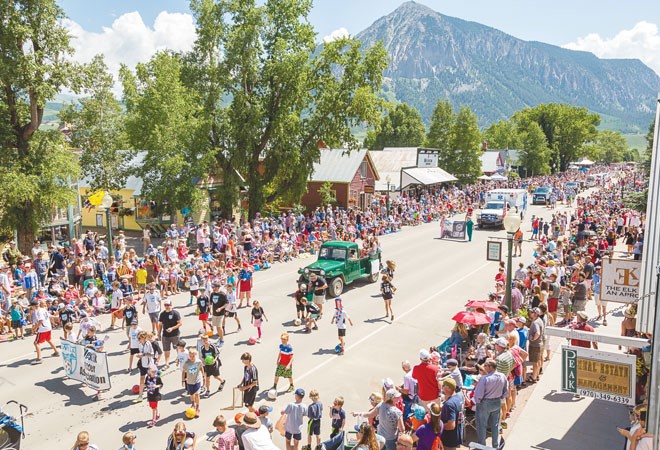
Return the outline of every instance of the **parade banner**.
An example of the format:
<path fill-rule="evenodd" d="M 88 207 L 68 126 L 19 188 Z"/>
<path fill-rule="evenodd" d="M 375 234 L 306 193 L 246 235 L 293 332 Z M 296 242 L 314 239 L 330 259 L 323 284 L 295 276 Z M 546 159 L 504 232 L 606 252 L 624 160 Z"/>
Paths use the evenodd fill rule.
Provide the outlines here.
<path fill-rule="evenodd" d="M 107 361 L 107 354 L 79 344 L 61 339 L 61 353 L 63 361 L 63 366 L 66 376 L 70 378 L 81 382 L 92 389 L 101 391 L 111 389 L 110 376 Z"/>
<path fill-rule="evenodd" d="M 563 345 L 562 350 L 562 370 L 561 391 L 575 393 L 585 397 L 594 398 L 627 405 L 634 406 L 635 402 L 636 359 L 634 355 L 594 350 L 587 348 Z"/>
<path fill-rule="evenodd" d="M 600 300 L 624 303 L 629 303 L 639 299 L 639 290 L 641 270 L 641 261 L 630 260 L 610 259 L 606 257 L 602 261 L 602 270 L 600 294 Z"/>
<path fill-rule="evenodd" d="M 445 220 L 444 225 L 442 231 L 442 238 L 446 238 L 455 239 L 465 240 L 466 234 L 466 230 L 465 221 L 457 221 Z"/>

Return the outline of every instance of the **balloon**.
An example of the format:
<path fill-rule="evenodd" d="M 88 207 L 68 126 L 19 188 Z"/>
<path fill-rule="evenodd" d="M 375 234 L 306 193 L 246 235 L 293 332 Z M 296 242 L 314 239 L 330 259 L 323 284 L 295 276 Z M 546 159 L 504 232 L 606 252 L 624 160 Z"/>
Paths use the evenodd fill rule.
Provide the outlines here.
<path fill-rule="evenodd" d="M 139 393 L 139 389 L 140 389 L 139 385 L 134 385 L 132 388 L 132 392 L 135 394 Z"/>
<path fill-rule="evenodd" d="M 189 419 L 190 419 L 194 418 L 196 414 L 196 410 L 192 408 L 187 408 L 185 411 L 185 416 Z"/>
<path fill-rule="evenodd" d="M 215 362 L 215 358 L 213 356 L 209 355 L 207 356 L 206 356 L 204 360 L 207 365 L 211 365 Z"/>
<path fill-rule="evenodd" d="M 270 389 L 267 394 L 268 399 L 273 400 L 275 400 L 277 397 L 277 393 L 276 389 Z"/>

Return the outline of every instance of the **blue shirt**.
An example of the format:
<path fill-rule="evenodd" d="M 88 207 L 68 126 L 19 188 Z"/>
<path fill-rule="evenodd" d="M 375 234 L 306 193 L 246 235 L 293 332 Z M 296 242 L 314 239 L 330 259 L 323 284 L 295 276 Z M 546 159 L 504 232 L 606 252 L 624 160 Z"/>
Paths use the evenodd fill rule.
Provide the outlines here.
<path fill-rule="evenodd" d="M 462 443 L 462 420 L 460 420 L 460 416 L 463 406 L 463 402 L 462 395 L 458 394 L 453 394 L 443 405 L 441 411 L 441 421 L 445 424 L 450 421 L 455 421 L 455 428 L 452 430 L 444 429 L 441 436 L 441 441 L 445 447 L 459 447 Z"/>
<path fill-rule="evenodd" d="M 488 399 L 505 399 L 508 393 L 508 384 L 507 377 L 500 372 L 496 371 L 485 375 L 480 378 L 474 391 L 474 400 L 477 405 L 482 401 Z"/>
<path fill-rule="evenodd" d="M 519 337 L 519 347 L 523 349 L 523 350 L 527 350 L 527 344 L 529 333 L 529 329 L 526 327 L 522 327 L 524 328 L 520 328 L 517 330 Z"/>

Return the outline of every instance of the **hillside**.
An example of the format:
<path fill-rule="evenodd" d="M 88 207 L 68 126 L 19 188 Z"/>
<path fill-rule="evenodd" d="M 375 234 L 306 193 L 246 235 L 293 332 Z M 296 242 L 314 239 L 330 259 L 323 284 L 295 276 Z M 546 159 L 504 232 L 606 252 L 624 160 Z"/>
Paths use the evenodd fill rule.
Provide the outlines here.
<path fill-rule="evenodd" d="M 660 87 L 660 77 L 638 60 L 600 59 L 590 53 L 570 50 L 543 43 L 523 41 L 491 27 L 443 15 L 425 6 L 412 2 L 406 2 L 390 14 L 379 19 L 368 28 L 357 35 L 367 46 L 382 41 L 390 57 L 384 88 L 387 95 L 417 107 L 427 123 L 439 98 L 448 98 L 455 106 L 470 105 L 479 118 L 482 126 L 510 117 L 512 113 L 524 107 L 551 102 L 563 102 L 586 107 L 607 119 L 608 127 L 631 133 L 645 131 L 653 118 L 655 101 Z"/>

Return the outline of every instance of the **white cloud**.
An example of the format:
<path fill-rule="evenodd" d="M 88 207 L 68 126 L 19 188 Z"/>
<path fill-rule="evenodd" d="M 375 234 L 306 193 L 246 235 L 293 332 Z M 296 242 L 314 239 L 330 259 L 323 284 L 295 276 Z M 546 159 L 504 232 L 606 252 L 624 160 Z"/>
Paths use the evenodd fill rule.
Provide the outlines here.
<path fill-rule="evenodd" d="M 621 31 L 612 38 L 603 38 L 598 34 L 594 33 L 578 38 L 576 42 L 568 43 L 563 47 L 574 50 L 580 50 L 592 52 L 597 56 L 603 58 L 637 58 L 653 69 L 656 73 L 660 74 L 660 34 L 657 25 L 644 21 L 640 21 L 631 29 Z"/>
<path fill-rule="evenodd" d="M 350 33 L 349 32 L 346 28 L 342 27 L 333 31 L 328 35 L 323 38 L 323 42 L 331 42 L 338 39 L 346 37 L 349 37 Z"/>
<path fill-rule="evenodd" d="M 97 54 L 103 54 L 107 65 L 116 79 L 119 68 L 122 63 L 132 68 L 138 63 L 148 61 L 157 51 L 167 49 L 178 51 L 186 51 L 192 49 L 196 36 L 193 18 L 190 14 L 174 13 L 162 11 L 156 18 L 152 27 L 145 25 L 139 12 L 126 13 L 115 19 L 110 27 L 104 27 L 101 32 L 91 32 L 84 29 L 74 21 L 68 19 L 63 23 L 72 36 L 71 44 L 75 51 L 74 60 L 83 63 L 89 62 Z"/>

